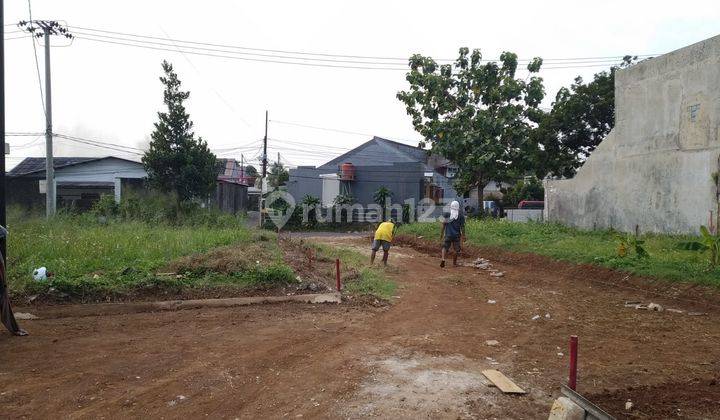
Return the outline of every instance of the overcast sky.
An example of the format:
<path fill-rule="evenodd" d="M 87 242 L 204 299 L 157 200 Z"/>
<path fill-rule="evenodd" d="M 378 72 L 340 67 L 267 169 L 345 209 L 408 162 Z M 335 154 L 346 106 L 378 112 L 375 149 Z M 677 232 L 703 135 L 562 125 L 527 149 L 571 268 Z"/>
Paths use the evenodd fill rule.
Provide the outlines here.
<path fill-rule="evenodd" d="M 673 1 L 536 1 L 489 2 L 477 1 L 252 1 L 87 1 L 32 0 L 33 19 L 56 19 L 71 26 L 181 40 L 295 52 L 403 58 L 417 52 L 437 58 L 454 58 L 459 47 L 480 48 L 485 58 L 497 58 L 502 51 L 516 52 L 522 60 L 536 56 L 552 59 L 661 54 L 720 34 L 720 8 L 716 0 L 698 0 L 686 4 Z M 264 130 L 264 111 L 270 110 L 270 159 L 275 161 L 278 146 L 284 160 L 294 165 L 321 164 L 340 152 L 369 140 L 370 136 L 319 130 L 279 123 L 284 122 L 376 135 L 416 144 L 418 139 L 402 104 L 395 97 L 396 92 L 407 87 L 402 70 L 352 69 L 304 66 L 248 61 L 153 50 L 88 40 L 88 30 L 75 29 L 78 36 L 69 47 L 66 39 L 54 38 L 51 52 L 54 132 L 133 147 L 145 147 L 162 103 L 161 60 L 172 61 L 186 89 L 192 91 L 188 106 L 196 131 L 214 150 L 245 146 L 242 150 L 218 152 L 218 156 L 255 159 Z M 6 132 L 43 132 L 44 119 L 31 38 L 11 39 L 22 33 L 6 33 Z M 577 74 L 589 80 L 602 66 L 542 70 L 547 93 L 544 106 L 549 106 L 559 87 L 569 85 Z M 44 156 L 44 139 L 35 137 L 7 137 L 12 149 L 7 166 L 13 166 L 26 156 Z M 55 156 L 135 156 L 59 139 L 55 147 Z M 29 18 L 27 0 L 5 0 L 5 25 Z M 391 60 L 303 56 L 332 60 L 385 62 L 389 65 L 312 62 L 321 64 L 378 67 L 400 67 Z M 255 54 L 302 57 L 294 54 L 243 50 Z M 44 73 L 43 48 L 37 45 L 41 77 Z M 283 61 L 297 60 L 245 55 L 237 57 Z M 572 66 L 588 65 L 588 61 L 574 60 Z M 176 50 L 178 44 L 154 47 Z M 119 35 L 94 32 L 99 35 L 123 38 Z M 126 42 L 118 39 L 101 38 L 105 41 Z M 7 25 L 6 32 L 18 29 Z"/>

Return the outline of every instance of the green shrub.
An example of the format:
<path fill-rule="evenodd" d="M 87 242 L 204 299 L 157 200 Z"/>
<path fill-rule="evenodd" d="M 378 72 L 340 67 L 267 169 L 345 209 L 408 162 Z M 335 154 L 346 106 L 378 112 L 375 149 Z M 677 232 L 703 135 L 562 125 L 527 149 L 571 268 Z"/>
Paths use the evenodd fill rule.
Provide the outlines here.
<path fill-rule="evenodd" d="M 114 195 L 107 194 L 103 194 L 98 201 L 94 203 L 90 210 L 91 214 L 108 218 L 114 217 L 118 215 L 119 211 L 119 205 L 116 203 Z"/>
<path fill-rule="evenodd" d="M 224 213 L 215 208 L 205 208 L 196 202 L 183 202 L 178 205 L 174 195 L 155 192 L 144 192 L 128 191 L 119 204 L 115 203 L 113 195 L 103 195 L 93 206 L 90 213 L 92 220 L 105 222 L 120 221 L 135 221 L 153 224 L 163 224 L 179 226 L 205 226 L 230 227 L 242 225 L 243 219 L 239 216 Z"/>

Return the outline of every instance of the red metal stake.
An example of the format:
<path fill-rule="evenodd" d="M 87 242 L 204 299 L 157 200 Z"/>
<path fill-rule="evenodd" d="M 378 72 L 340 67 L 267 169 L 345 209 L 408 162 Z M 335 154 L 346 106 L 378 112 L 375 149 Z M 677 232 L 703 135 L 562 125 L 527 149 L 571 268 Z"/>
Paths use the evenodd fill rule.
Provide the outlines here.
<path fill-rule="evenodd" d="M 572 390 L 576 390 L 577 380 L 577 360 L 578 342 L 578 338 L 575 334 L 570 337 L 570 367 L 568 385 Z"/>
<path fill-rule="evenodd" d="M 336 283 L 337 291 L 340 292 L 341 290 L 340 268 L 340 260 L 338 259 L 336 259 Z"/>

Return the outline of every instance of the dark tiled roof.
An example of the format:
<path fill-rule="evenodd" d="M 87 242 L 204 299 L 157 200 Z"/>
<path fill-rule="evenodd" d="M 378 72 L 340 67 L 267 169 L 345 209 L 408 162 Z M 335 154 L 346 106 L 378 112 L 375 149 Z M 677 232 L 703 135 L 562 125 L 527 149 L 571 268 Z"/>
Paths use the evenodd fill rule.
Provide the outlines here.
<path fill-rule="evenodd" d="M 421 148 L 404 144 L 378 137 L 374 137 L 373 139 L 343 154 L 320 166 L 321 169 L 329 169 L 337 167 L 340 163 L 347 162 L 352 163 L 356 166 L 365 166 L 388 165 L 395 163 L 403 163 L 418 162 L 425 163 L 427 160 L 427 151 Z"/>
<path fill-rule="evenodd" d="M 44 157 L 27 157 L 10 171 L 7 174 L 7 176 L 22 176 L 37 172 L 44 172 L 45 170 L 46 161 Z M 105 158 L 89 157 L 55 157 L 53 160 L 54 168 L 59 168 L 74 165 L 81 163 L 98 160 Z"/>

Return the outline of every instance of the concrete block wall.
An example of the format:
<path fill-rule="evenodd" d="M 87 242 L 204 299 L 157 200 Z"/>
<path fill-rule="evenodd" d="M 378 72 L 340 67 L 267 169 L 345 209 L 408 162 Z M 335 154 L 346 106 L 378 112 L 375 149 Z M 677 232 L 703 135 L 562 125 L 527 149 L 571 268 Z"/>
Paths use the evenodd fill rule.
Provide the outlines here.
<path fill-rule="evenodd" d="M 708 224 L 710 211 L 715 213 L 718 208 L 716 187 L 712 177 L 720 168 L 720 35 L 617 72 L 615 81 L 616 123 L 614 128 L 572 179 L 546 181 L 545 219 L 583 228 L 613 228 L 625 231 L 634 231 L 636 224 L 642 232 L 674 233 L 697 233 L 699 226 Z"/>

